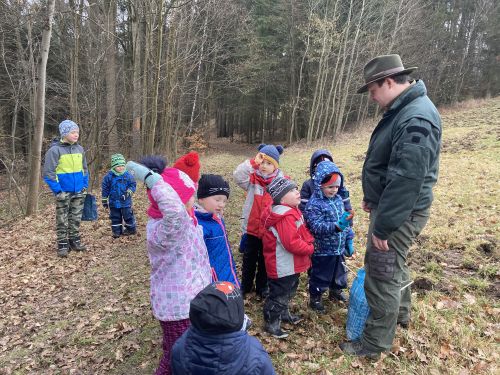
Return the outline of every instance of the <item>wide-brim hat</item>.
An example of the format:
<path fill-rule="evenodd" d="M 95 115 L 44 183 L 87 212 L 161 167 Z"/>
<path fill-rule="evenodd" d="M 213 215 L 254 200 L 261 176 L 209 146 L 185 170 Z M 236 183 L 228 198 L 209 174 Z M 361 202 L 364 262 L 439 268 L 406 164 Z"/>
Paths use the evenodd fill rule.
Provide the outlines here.
<path fill-rule="evenodd" d="M 405 68 L 399 55 L 397 54 L 392 54 L 388 55 L 383 55 L 375 57 L 366 64 L 364 68 L 364 74 L 365 84 L 357 90 L 357 93 L 361 93 L 366 92 L 369 84 L 388 77 L 404 74 L 408 74 L 417 69 L 416 67 Z"/>

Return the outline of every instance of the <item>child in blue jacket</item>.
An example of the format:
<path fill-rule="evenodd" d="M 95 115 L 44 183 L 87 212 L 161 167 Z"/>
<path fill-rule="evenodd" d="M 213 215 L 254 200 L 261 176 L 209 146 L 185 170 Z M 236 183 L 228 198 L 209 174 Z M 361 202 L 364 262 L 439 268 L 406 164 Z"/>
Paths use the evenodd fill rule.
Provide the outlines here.
<path fill-rule="evenodd" d="M 135 180 L 129 172 L 125 170 L 126 161 L 122 154 L 115 154 L 111 156 L 111 169 L 104 177 L 102 183 L 102 206 L 110 211 L 109 217 L 111 221 L 112 237 L 117 238 L 123 235 L 132 235 L 136 234 L 136 223 L 132 207 L 132 196 L 136 189 L 136 184 Z"/>
<path fill-rule="evenodd" d="M 311 260 L 312 262 L 309 279 L 310 307 L 319 313 L 325 312 L 321 299 L 324 292 L 330 290 L 329 299 L 345 302 L 346 298 L 342 290 L 347 288 L 347 271 L 344 265 L 345 259 L 344 254 L 351 257 L 354 252 L 353 243 L 354 233 L 350 227 L 352 215 L 345 210 L 343 200 L 338 193 L 343 185 L 343 178 L 338 168 L 333 162 L 328 160 L 320 162 L 317 166 L 313 180 L 314 186 L 314 192 L 307 204 L 304 213 L 305 220 L 315 240 L 314 245 L 315 249 Z"/>
<path fill-rule="evenodd" d="M 220 175 L 204 174 L 200 178 L 197 192 L 198 204 L 195 213 L 198 223 L 202 226 L 204 239 L 208 252 L 212 273 L 212 279 L 215 281 L 228 281 L 234 284 L 239 288 L 240 284 L 238 279 L 234 260 L 229 243 L 223 218 L 223 212 L 230 194 L 229 184 Z"/>
<path fill-rule="evenodd" d="M 189 316 L 191 325 L 175 343 L 172 349 L 172 375 L 275 375 L 273 365 L 269 356 L 258 339 L 249 335 L 246 330 L 247 326 L 245 319 L 243 298 L 240 290 L 233 284 L 229 282 L 217 282 L 209 285 L 197 294 L 190 304 Z"/>

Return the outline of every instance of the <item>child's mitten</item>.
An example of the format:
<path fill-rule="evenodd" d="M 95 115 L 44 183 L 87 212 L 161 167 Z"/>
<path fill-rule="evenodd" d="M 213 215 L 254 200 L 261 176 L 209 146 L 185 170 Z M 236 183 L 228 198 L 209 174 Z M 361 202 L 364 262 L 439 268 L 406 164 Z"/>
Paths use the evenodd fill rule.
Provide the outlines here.
<path fill-rule="evenodd" d="M 128 161 L 126 165 L 126 169 L 132 174 L 134 178 L 138 181 L 144 182 L 149 189 L 152 189 L 153 187 L 161 178 L 159 174 L 154 172 L 142 165 L 132 161 Z"/>
<path fill-rule="evenodd" d="M 353 246 L 353 241 L 352 239 L 348 239 L 346 242 L 345 250 L 345 254 L 347 257 L 351 257 L 355 252 L 354 245 Z"/>
<path fill-rule="evenodd" d="M 110 208 L 109 207 L 109 198 L 107 197 L 102 197 L 102 206 L 106 209 Z"/>
<path fill-rule="evenodd" d="M 349 212 L 344 212 L 341 218 L 337 223 L 336 225 L 339 230 L 340 231 L 344 231 L 350 224 L 350 220 L 352 219 L 353 215 Z"/>

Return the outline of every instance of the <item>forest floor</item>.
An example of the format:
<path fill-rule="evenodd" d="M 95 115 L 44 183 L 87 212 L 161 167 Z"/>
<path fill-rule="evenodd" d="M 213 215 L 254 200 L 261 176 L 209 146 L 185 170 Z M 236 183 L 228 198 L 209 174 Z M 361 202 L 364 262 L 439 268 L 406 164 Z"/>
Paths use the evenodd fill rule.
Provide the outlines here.
<path fill-rule="evenodd" d="M 345 339 L 346 306 L 327 302 L 327 315 L 319 316 L 307 309 L 306 276 L 302 276 L 299 291 L 293 302 L 293 309 L 304 314 L 306 318 L 284 342 L 271 338 L 262 331 L 262 303 L 252 296 L 245 302 L 247 312 L 255 323 L 249 331 L 258 338 L 269 351 L 278 374 L 361 374 L 365 373 L 460 374 L 499 374 L 500 316 L 499 189 L 500 175 L 500 98 L 464 103 L 456 107 L 442 110 L 444 131 L 440 173 L 430 221 L 410 253 L 410 264 L 414 281 L 411 329 L 397 331 L 393 350 L 375 363 L 342 355 L 337 345 Z M 137 236 L 112 240 L 106 213 L 101 207 L 99 221 L 82 223 L 81 232 L 89 251 L 79 254 L 72 252 L 67 259 L 57 259 L 55 250 L 54 205 L 49 201 L 37 216 L 19 220 L 0 230 L 0 374 L 151 374 L 157 365 L 161 352 L 161 336 L 159 324 L 152 316 L 149 303 L 149 266 L 145 245 L 145 232 L 147 197 L 141 186 L 133 201 L 140 229 Z M 297 144 L 286 149 L 281 164 L 284 171 L 301 184 L 305 180 L 310 155 L 314 149 L 325 147 L 331 150 L 346 179 L 357 214 L 355 220 L 357 259 L 349 260 L 348 267 L 354 271 L 362 266 L 368 218 L 358 206 L 361 199 L 360 173 L 372 124 L 342 136 L 335 141 L 308 146 Z M 254 146 L 219 142 L 202 159 L 202 172 L 221 173 L 229 180 L 235 166 L 256 151 Z M 241 259 L 237 249 L 243 192 L 231 183 L 232 195 L 226 213 L 229 234 L 236 258 Z"/>

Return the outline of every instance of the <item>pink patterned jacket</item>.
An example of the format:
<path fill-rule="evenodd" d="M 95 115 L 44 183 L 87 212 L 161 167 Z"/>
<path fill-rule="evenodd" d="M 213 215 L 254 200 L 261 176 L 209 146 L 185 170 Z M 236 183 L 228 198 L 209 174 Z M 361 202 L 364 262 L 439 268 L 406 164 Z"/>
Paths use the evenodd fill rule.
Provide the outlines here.
<path fill-rule="evenodd" d="M 164 217 L 159 219 L 150 218 L 147 224 L 147 246 L 151 267 L 151 303 L 154 316 L 160 321 L 175 321 L 189 318 L 189 304 L 196 294 L 211 282 L 211 270 L 207 250 L 203 238 L 203 231 L 202 227 L 194 223 L 177 194 L 169 184 L 160 179 L 151 190 L 151 194 Z"/>

